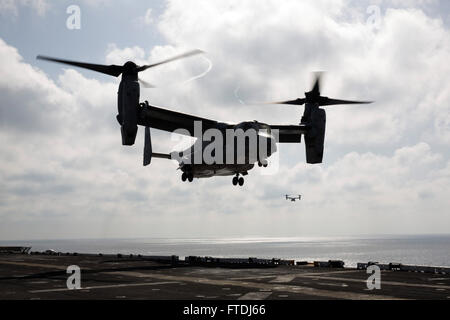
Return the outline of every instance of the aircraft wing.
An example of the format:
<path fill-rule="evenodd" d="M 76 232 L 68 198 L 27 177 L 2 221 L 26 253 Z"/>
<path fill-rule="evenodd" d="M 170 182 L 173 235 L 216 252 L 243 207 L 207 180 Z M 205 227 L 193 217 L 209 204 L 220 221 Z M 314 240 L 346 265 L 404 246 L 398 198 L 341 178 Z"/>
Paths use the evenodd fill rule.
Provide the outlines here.
<path fill-rule="evenodd" d="M 139 125 L 146 126 L 153 128 L 170 132 L 173 132 L 178 129 L 183 129 L 188 131 L 190 136 L 194 136 L 194 125 L 195 121 L 202 121 L 202 131 L 212 128 L 216 128 L 218 123 L 217 121 L 203 118 L 191 115 L 169 110 L 153 106 L 147 106 L 142 109 L 138 122 Z"/>
<path fill-rule="evenodd" d="M 278 133 L 278 143 L 300 143 L 301 141 L 301 135 L 305 133 L 307 129 L 306 125 L 270 125 L 272 131 L 277 129 Z"/>

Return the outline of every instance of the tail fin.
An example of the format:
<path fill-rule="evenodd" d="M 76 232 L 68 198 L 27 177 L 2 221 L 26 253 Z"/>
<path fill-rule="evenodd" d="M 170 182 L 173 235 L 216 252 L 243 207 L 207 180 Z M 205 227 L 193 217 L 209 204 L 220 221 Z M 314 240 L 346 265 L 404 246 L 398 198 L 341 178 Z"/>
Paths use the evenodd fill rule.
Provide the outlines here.
<path fill-rule="evenodd" d="M 145 127 L 144 147 L 143 164 L 145 166 L 149 165 L 151 163 L 152 155 L 153 157 L 152 149 L 151 136 L 149 127 Z"/>

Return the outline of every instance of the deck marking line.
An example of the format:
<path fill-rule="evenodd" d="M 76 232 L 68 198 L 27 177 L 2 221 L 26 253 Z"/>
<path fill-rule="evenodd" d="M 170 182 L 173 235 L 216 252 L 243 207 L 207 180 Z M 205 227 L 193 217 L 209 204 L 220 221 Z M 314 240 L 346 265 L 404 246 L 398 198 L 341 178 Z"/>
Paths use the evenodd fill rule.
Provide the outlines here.
<path fill-rule="evenodd" d="M 98 289 L 106 289 L 113 288 L 128 287 L 149 286 L 156 285 L 175 284 L 179 282 L 167 281 L 165 282 L 159 282 L 137 283 L 125 284 L 107 285 L 97 286 L 85 287 L 80 288 L 82 289 L 73 290 L 75 289 L 61 288 L 54 289 L 34 290 L 28 292 L 30 293 L 43 293 L 50 292 L 77 291 L 89 290 Z"/>

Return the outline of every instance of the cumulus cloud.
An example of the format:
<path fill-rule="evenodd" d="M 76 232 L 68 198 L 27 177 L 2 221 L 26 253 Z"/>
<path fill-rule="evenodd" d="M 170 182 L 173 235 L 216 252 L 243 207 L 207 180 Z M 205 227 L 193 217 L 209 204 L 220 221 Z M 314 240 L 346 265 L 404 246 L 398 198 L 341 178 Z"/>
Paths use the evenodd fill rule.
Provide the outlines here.
<path fill-rule="evenodd" d="M 0 38 L 0 54 L 1 58 L 0 79 L 0 93 L 2 98 L 2 102 L 0 106 L 0 119 L 2 128 L 7 127 L 17 131 L 43 131 L 59 128 L 57 117 L 61 114 L 61 110 L 68 109 L 72 101 L 70 96 L 62 90 L 41 71 L 23 62 L 21 57 L 16 49 L 8 45 Z"/>
<path fill-rule="evenodd" d="M 131 47 L 127 47 L 122 49 L 117 47 L 117 45 L 113 43 L 108 45 L 106 60 L 106 64 L 113 64 L 122 65 L 129 60 L 133 60 L 137 64 L 141 65 L 146 63 L 145 57 L 146 58 L 144 49 L 138 46 Z"/>
<path fill-rule="evenodd" d="M 44 0 L 0 0 L 0 14 L 4 15 L 7 14 L 11 14 L 14 16 L 18 16 L 20 7 L 29 7 L 33 9 L 39 16 L 44 16 L 49 7 L 48 1 Z"/>
<path fill-rule="evenodd" d="M 115 119 L 117 83 L 104 83 L 84 77 L 79 73 L 70 69 L 63 71 L 56 84 L 42 71 L 23 62 L 16 49 L 1 41 L 0 45 L 1 69 L 0 95 L 2 99 L 0 113 L 1 125 L 0 135 L 3 145 L 0 157 L 2 165 L 0 170 L 2 196 L 0 215 L 3 221 L 1 233 L 5 237 L 27 237 L 27 221 L 34 221 L 44 229 L 38 235 L 51 234 L 54 224 L 64 223 L 60 236 L 64 236 L 73 221 L 86 222 L 87 226 L 74 230 L 74 234 L 84 229 L 89 233 L 89 216 L 93 216 L 102 223 L 118 214 L 126 216 L 140 210 L 134 209 L 151 200 L 144 194 L 149 186 L 142 176 L 142 143 L 138 143 L 139 148 L 123 150 L 120 144 L 120 131 Z M 164 173 L 155 173 L 155 185 L 162 183 L 167 186 L 162 177 Z M 118 198 L 123 198 L 123 207 L 112 204 Z M 102 231 L 94 224 L 91 231 L 98 235 Z M 10 227 L 16 221 L 22 221 L 15 229 Z M 167 163 L 167 170 L 176 168 Z"/>
<path fill-rule="evenodd" d="M 207 86 L 201 99 L 212 105 L 226 103 L 229 109 L 238 102 L 233 93 L 236 87 L 241 83 L 240 94 L 250 101 L 273 100 L 302 96 L 310 85 L 310 71 L 327 70 L 322 92 L 329 96 L 348 98 L 363 98 L 377 100 L 376 104 L 363 109 L 359 107 L 341 107 L 331 110 L 329 139 L 337 139 L 341 143 L 362 143 L 361 139 L 371 144 L 388 144 L 410 134 L 409 128 L 431 131 L 430 118 L 447 113 L 447 104 L 426 98 L 443 96 L 444 101 L 448 96 L 447 84 L 449 80 L 448 64 L 442 62 L 448 59 L 450 44 L 449 34 L 440 20 L 428 17 L 422 11 L 415 9 L 388 9 L 383 16 L 380 30 L 372 30 L 364 18 L 344 23 L 339 20 L 345 13 L 345 1 L 313 3 L 309 2 L 287 1 L 280 8 L 276 2 L 267 2 L 263 5 L 257 5 L 251 2 L 230 2 L 221 5 L 199 2 L 203 10 L 185 10 L 181 2 L 171 1 L 159 24 L 160 31 L 173 43 L 195 45 L 206 50 L 215 63 L 213 73 L 202 86 Z M 287 115 L 279 120 L 290 120 L 289 112 L 283 112 Z M 268 113 L 273 120 L 272 109 Z"/>

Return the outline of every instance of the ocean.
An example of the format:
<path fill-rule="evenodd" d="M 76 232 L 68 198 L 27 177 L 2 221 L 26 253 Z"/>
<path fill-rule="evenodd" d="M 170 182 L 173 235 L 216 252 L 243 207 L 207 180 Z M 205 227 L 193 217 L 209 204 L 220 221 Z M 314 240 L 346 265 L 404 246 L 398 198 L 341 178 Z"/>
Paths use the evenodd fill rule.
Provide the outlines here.
<path fill-rule="evenodd" d="M 316 237 L 278 237 L 226 238 L 182 238 L 176 239 L 170 238 L 108 239 L 21 240 L 17 241 L 0 241 L 0 246 L 10 245 L 25 246 L 31 246 L 33 251 L 42 251 L 50 249 L 60 252 L 97 253 L 112 253 L 152 255 L 177 255 L 181 258 L 192 255 L 201 256 L 246 258 L 248 257 L 294 259 L 298 261 L 308 261 L 336 259 L 344 261 L 346 266 L 355 266 L 359 262 L 376 261 L 382 263 L 397 262 L 405 264 L 440 266 L 450 266 L 450 235 L 435 235 L 403 236 L 340 237 Z"/>

